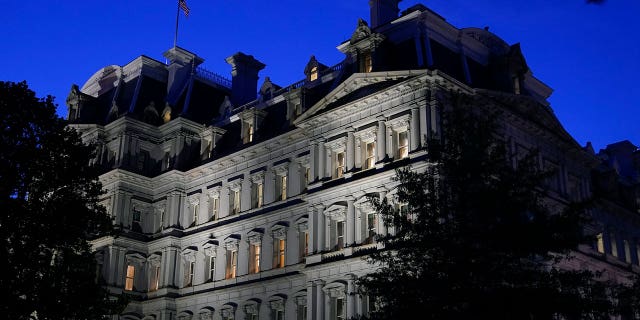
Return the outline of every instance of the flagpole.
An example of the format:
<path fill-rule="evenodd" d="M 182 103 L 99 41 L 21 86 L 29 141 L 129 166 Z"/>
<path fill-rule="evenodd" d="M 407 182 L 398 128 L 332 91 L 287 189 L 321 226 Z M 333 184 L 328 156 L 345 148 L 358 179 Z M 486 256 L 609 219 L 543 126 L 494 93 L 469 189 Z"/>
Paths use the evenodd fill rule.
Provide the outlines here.
<path fill-rule="evenodd" d="M 177 6 L 176 23 L 174 39 L 174 48 L 175 48 L 177 44 L 178 30 L 178 25 L 180 9 L 180 1 L 177 1 Z"/>

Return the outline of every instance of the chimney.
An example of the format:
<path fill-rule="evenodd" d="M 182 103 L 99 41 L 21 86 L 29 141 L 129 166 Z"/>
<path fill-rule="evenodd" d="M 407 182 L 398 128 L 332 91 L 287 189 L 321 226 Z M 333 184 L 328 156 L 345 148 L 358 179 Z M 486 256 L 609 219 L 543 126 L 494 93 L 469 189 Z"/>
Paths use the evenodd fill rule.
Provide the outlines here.
<path fill-rule="evenodd" d="M 232 67 L 232 86 L 231 101 L 235 106 L 239 106 L 256 99 L 257 95 L 257 90 L 258 72 L 266 66 L 252 56 L 239 52 L 225 59 Z"/>
<path fill-rule="evenodd" d="M 179 98 L 184 85 L 189 78 L 193 70 L 198 66 L 204 62 L 204 60 L 196 55 L 180 47 L 175 46 L 163 53 L 164 57 L 168 60 L 169 65 L 167 67 L 168 72 L 167 87 L 167 101 L 173 106 Z"/>
<path fill-rule="evenodd" d="M 398 18 L 399 10 L 398 3 L 403 0 L 369 0 L 370 10 L 370 15 L 371 29 L 374 29 L 381 25 L 383 25 Z"/>

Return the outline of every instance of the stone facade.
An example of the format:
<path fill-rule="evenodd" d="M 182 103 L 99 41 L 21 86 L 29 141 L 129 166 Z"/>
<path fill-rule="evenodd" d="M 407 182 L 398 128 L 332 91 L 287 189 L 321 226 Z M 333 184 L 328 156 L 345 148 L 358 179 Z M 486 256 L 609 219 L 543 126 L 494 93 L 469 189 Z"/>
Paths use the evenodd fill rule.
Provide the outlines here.
<path fill-rule="evenodd" d="M 204 59 L 177 46 L 167 51 L 168 65 L 143 56 L 124 66 L 109 66 L 98 71 L 81 89 L 74 85 L 67 101 L 71 125 L 89 142 L 95 142 L 99 150 L 93 163 L 105 170 L 101 177 L 106 192 L 103 202 L 122 235 L 94 240 L 100 275 L 108 289 L 133 296 L 121 319 L 304 319 L 313 320 L 344 319 L 368 312 L 368 299 L 357 294 L 354 280 L 372 270 L 362 257 L 378 247 L 371 235 L 389 233 L 366 200 L 370 194 L 395 201 L 394 169 L 410 164 L 415 171 L 427 167 L 429 156 L 423 147 L 429 138 L 440 136 L 440 111 L 452 105 L 450 91 L 471 95 L 480 110 L 503 110 L 505 138 L 515 156 L 537 148 L 541 167 L 558 169 L 548 184 L 548 204 L 558 206 L 594 195 L 592 172 L 597 169 L 599 181 L 614 180 L 605 186 L 617 186 L 619 173 L 607 170 L 613 165 L 587 147 L 580 147 L 562 127 L 546 101 L 552 90 L 532 75 L 517 44 L 511 46 L 489 31 L 475 28 L 458 29 L 421 4 L 399 13 L 397 0 L 370 1 L 372 26 L 361 20 L 349 40 L 337 46 L 346 59 L 330 68 L 312 57 L 304 70 L 305 79 L 283 88 L 266 79 L 257 91 L 258 73 L 265 65 L 249 55 L 238 53 L 226 59 L 233 66 L 231 80 L 197 67 Z M 640 205 L 638 152 L 632 144 L 630 160 L 623 163 L 636 172 L 624 180 L 628 196 L 623 204 L 604 197 L 594 214 L 597 222 L 585 229 L 598 235 L 598 242 L 578 249 L 574 267 L 606 268 L 610 277 L 619 278 L 638 269 L 640 252 L 638 210 Z M 595 189 L 606 190 L 603 183 Z"/>

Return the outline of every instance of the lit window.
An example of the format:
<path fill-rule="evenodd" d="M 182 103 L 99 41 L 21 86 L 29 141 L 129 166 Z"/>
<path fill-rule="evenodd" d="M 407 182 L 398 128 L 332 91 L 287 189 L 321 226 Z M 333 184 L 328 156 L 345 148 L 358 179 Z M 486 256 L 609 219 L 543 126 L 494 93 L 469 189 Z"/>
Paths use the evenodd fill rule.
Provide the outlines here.
<path fill-rule="evenodd" d="M 185 285 L 186 287 L 191 286 L 193 285 L 194 275 L 195 266 L 195 262 L 188 262 L 186 266 L 187 267 L 185 271 L 186 273 Z"/>
<path fill-rule="evenodd" d="M 232 215 L 239 214 L 240 210 L 240 190 L 233 190 L 231 191 L 230 202 L 230 215 Z"/>
<path fill-rule="evenodd" d="M 312 182 L 311 171 L 310 167 L 305 167 L 304 170 L 304 179 L 307 185 L 308 184 Z"/>
<path fill-rule="evenodd" d="M 310 77 L 310 81 L 314 81 L 317 80 L 318 76 L 318 68 L 315 66 L 311 68 Z"/>
<path fill-rule="evenodd" d="M 366 72 L 364 73 L 372 72 L 372 59 L 371 52 L 365 52 L 363 55 L 362 61 L 361 64 L 361 72 Z"/>
<path fill-rule="evenodd" d="M 306 231 L 304 233 L 304 250 L 303 252 L 304 256 L 308 256 L 309 252 L 309 233 L 310 232 Z"/>
<path fill-rule="evenodd" d="M 128 265 L 127 268 L 126 273 L 125 290 L 129 291 L 133 290 L 134 284 L 135 271 L 135 267 L 131 265 Z"/>
<path fill-rule="evenodd" d="M 409 152 L 408 143 L 408 138 L 407 131 L 403 131 L 403 132 L 398 133 L 398 153 L 399 159 L 402 159 L 407 157 Z"/>
<path fill-rule="evenodd" d="M 375 142 L 369 142 L 371 143 L 366 143 L 365 154 L 365 158 L 364 169 L 369 169 L 374 167 L 375 163 Z"/>
<path fill-rule="evenodd" d="M 283 175 L 279 177 L 279 200 L 286 200 L 287 196 L 287 176 L 285 175 Z"/>
<path fill-rule="evenodd" d="M 343 176 L 344 175 L 345 161 L 345 156 L 344 152 L 339 152 L 335 154 L 335 163 L 334 178 L 339 178 Z"/>
<path fill-rule="evenodd" d="M 254 129 L 253 125 L 251 124 L 249 124 L 248 128 L 247 135 L 245 143 L 248 143 L 253 141 Z"/>
<path fill-rule="evenodd" d="M 285 265 L 285 240 L 283 239 L 275 239 L 274 242 L 274 268 L 283 268 Z"/>
<path fill-rule="evenodd" d="M 264 187 L 262 183 L 254 183 L 252 186 L 252 207 L 255 208 L 259 208 L 263 206 L 264 192 Z"/>
<path fill-rule="evenodd" d="M 237 265 L 237 250 L 228 250 L 227 253 L 227 259 L 226 274 L 225 279 L 231 279 L 236 277 Z"/>
<path fill-rule="evenodd" d="M 343 221 L 337 221 L 336 224 L 336 250 L 340 250 L 344 248 L 344 226 L 345 222 Z"/>
<path fill-rule="evenodd" d="M 211 201 L 211 220 L 213 221 L 218 219 L 219 207 L 219 199 L 217 198 L 212 198 Z"/>
<path fill-rule="evenodd" d="M 260 262 L 261 248 L 260 244 L 251 244 L 250 247 L 249 269 L 249 273 L 259 273 L 260 271 Z"/>
<path fill-rule="evenodd" d="M 210 256 L 209 259 L 209 270 L 208 274 L 209 276 L 209 280 L 212 281 L 215 279 L 215 263 L 216 261 L 215 256 Z"/>
<path fill-rule="evenodd" d="M 596 246 L 597 252 L 602 253 L 604 253 L 605 252 L 604 243 L 603 233 L 598 233 L 596 236 Z"/>
<path fill-rule="evenodd" d="M 304 257 L 308 256 L 309 254 L 309 235 L 308 230 L 304 230 L 299 232 L 299 261 L 302 262 L 304 261 Z"/>
<path fill-rule="evenodd" d="M 153 276 L 154 276 L 153 281 L 150 287 L 150 291 L 154 291 L 158 290 L 159 286 L 160 276 L 160 266 L 156 266 L 154 267 Z"/>

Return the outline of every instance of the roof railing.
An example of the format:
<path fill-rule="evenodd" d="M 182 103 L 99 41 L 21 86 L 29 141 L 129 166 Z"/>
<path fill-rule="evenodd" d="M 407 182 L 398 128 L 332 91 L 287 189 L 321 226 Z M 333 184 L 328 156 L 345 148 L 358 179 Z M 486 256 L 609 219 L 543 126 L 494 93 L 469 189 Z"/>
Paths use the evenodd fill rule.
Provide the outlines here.
<path fill-rule="evenodd" d="M 212 82 L 216 84 L 220 85 L 226 88 L 231 89 L 232 85 L 232 81 L 231 80 L 211 71 L 210 71 L 200 66 L 196 68 L 196 75 L 199 77 Z"/>

